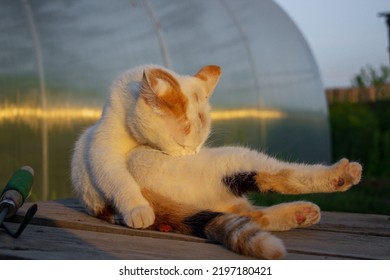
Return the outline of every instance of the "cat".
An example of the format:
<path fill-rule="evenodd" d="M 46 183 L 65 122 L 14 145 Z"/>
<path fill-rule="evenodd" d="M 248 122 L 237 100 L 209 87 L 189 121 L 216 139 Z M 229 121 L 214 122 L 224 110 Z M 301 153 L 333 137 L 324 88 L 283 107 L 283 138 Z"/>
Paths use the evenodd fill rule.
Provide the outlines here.
<path fill-rule="evenodd" d="M 113 208 L 122 219 L 124 224 L 133 228 L 145 228 L 151 226 L 155 220 L 155 214 L 148 200 L 143 196 L 139 185 L 128 171 L 127 164 L 128 154 L 137 146 L 145 144 L 173 156 L 194 154 L 198 152 L 207 138 L 210 130 L 210 121 L 207 117 L 210 109 L 208 100 L 218 82 L 221 72 L 220 66 L 211 65 L 203 67 L 193 76 L 180 75 L 163 67 L 155 65 L 143 65 L 124 72 L 119 78 L 114 81 L 107 96 L 100 119 L 93 125 L 84 131 L 76 142 L 71 162 L 71 178 L 74 192 L 84 205 L 89 214 L 105 219 L 109 216 Z M 190 102 L 194 98 L 197 102 Z"/>
<path fill-rule="evenodd" d="M 360 181 L 363 167 L 358 163 L 343 159 L 329 167 L 321 164 L 312 165 L 284 162 L 263 153 L 243 147 L 227 147 L 211 148 L 203 147 L 194 154 L 186 154 L 176 157 L 148 145 L 139 145 L 128 154 L 128 171 L 141 188 L 142 195 L 148 200 L 156 215 L 154 223 L 148 228 L 165 231 L 171 231 L 198 236 L 220 243 L 235 252 L 256 258 L 279 259 L 285 256 L 286 250 L 281 240 L 269 233 L 269 231 L 284 231 L 296 228 L 310 226 L 319 222 L 321 214 L 318 206 L 310 202 L 302 201 L 281 204 L 259 209 L 251 205 L 244 194 L 255 191 L 262 193 L 277 192 L 283 194 L 295 194 L 345 191 Z M 209 111 L 198 109 L 199 117 L 203 123 L 211 123 Z M 203 102 L 197 96 L 191 96 L 188 101 L 195 104 Z M 113 208 L 107 218 L 112 221 L 115 212 Z M 190 123 L 188 129 L 200 129 Z M 192 108 L 203 108 L 199 105 Z"/>
<path fill-rule="evenodd" d="M 286 253 L 283 242 L 267 232 L 310 226 L 320 220 L 320 210 L 317 205 L 303 201 L 281 204 L 259 210 L 251 205 L 245 197 L 247 191 L 274 192 L 289 194 L 344 191 L 360 181 L 362 169 L 361 164 L 343 159 L 331 166 L 298 164 L 283 162 L 262 153 L 242 147 L 203 148 L 210 131 L 211 122 L 209 99 L 220 78 L 221 69 L 218 65 L 204 66 L 193 76 L 181 76 L 167 69 L 157 66 L 144 66 L 128 71 L 114 83 L 100 119 L 96 124 L 85 131 L 77 142 L 72 160 L 72 179 L 75 191 L 90 213 L 109 222 L 121 222 L 130 227 L 163 230 L 167 229 L 206 238 L 224 245 L 235 252 L 257 258 L 274 259 L 282 258 Z"/>
<path fill-rule="evenodd" d="M 361 164 L 343 159 L 331 166 L 298 164 L 283 162 L 267 155 L 247 148 L 237 147 L 203 148 L 195 155 L 186 155 L 179 157 L 173 157 L 161 151 L 145 146 L 139 146 L 129 154 L 128 163 L 129 171 L 141 187 L 141 191 L 152 206 L 156 214 L 156 219 L 151 229 L 167 231 L 173 230 L 177 232 L 202 237 L 222 244 L 234 252 L 257 258 L 268 259 L 279 259 L 285 257 L 286 251 L 282 241 L 267 231 L 285 231 L 290 229 L 309 226 L 318 223 L 320 219 L 320 207 L 310 202 L 300 201 L 280 204 L 262 209 L 255 208 L 244 196 L 247 192 L 257 191 L 263 193 L 276 192 L 284 194 L 295 194 L 345 191 L 360 181 L 362 169 Z"/>

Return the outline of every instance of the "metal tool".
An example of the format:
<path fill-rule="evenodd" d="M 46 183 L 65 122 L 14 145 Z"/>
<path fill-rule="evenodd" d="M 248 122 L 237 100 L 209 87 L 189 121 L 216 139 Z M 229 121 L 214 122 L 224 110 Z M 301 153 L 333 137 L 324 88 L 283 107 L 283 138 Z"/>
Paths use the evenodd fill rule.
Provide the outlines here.
<path fill-rule="evenodd" d="M 32 205 L 27 211 L 17 231 L 13 232 L 3 223 L 5 218 L 11 218 L 23 204 L 30 194 L 33 181 L 34 172 L 32 168 L 28 166 L 25 166 L 15 172 L 7 184 L 0 196 L 0 227 L 13 237 L 18 238 L 35 214 L 38 208 L 36 204 Z"/>

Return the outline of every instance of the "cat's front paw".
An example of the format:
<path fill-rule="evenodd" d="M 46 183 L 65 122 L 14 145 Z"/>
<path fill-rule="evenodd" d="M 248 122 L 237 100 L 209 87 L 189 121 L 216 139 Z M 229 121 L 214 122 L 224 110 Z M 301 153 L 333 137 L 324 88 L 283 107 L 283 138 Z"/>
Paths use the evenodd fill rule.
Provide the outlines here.
<path fill-rule="evenodd" d="M 132 210 L 124 215 L 124 221 L 127 226 L 133 228 L 139 229 L 146 228 L 150 226 L 154 223 L 155 219 L 155 215 L 153 209 L 148 205 L 143 205 L 132 209 Z"/>
<path fill-rule="evenodd" d="M 360 163 L 354 162 L 350 162 L 346 159 L 342 159 L 332 167 L 331 182 L 330 181 L 332 188 L 336 191 L 345 191 L 352 187 L 360 182 L 362 174 L 362 167 Z"/>

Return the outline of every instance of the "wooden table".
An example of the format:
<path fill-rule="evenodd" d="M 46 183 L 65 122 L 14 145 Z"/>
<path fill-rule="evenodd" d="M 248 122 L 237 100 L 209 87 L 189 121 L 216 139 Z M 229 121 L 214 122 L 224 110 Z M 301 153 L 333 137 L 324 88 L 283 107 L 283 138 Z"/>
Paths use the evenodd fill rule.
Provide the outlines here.
<path fill-rule="evenodd" d="M 56 201 L 38 202 L 38 211 L 31 223 L 17 240 L 13 238 L 0 229 L 0 259 L 93 259 L 209 259 L 250 259 L 244 256 L 236 254 L 217 244 L 212 244 L 203 239 L 174 233 L 165 233 L 148 230 L 134 230 L 118 225 L 114 225 L 92 217 L 86 214 L 82 206 L 74 198 Z M 323 212 L 321 222 L 309 228 L 274 233 L 283 240 L 288 250 L 287 259 L 390 259 L 390 216 L 343 213 Z M 14 217 L 7 221 L 9 227 L 16 229 L 29 204 L 25 204 Z"/>

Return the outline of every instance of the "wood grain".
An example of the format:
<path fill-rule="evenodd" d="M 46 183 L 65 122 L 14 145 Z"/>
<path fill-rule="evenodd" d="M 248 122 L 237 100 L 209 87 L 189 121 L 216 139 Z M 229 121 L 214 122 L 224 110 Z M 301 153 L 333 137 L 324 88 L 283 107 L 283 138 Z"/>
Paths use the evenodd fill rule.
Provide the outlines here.
<path fill-rule="evenodd" d="M 38 211 L 32 222 L 23 233 L 19 239 L 13 239 L 0 229 L 0 259 L 147 259 L 249 259 L 244 256 L 236 254 L 217 244 L 212 244 L 201 238 L 172 233 L 165 233 L 148 230 L 135 230 L 119 225 L 114 225 L 87 215 L 81 205 L 74 199 L 38 202 Z M 372 215 L 324 212 L 320 224 L 306 229 L 298 229 L 274 234 L 283 240 L 288 250 L 287 259 L 390 259 L 390 217 L 382 215 Z M 11 228 L 17 228 L 26 210 L 31 205 L 25 204 L 13 218 L 6 221 Z"/>

